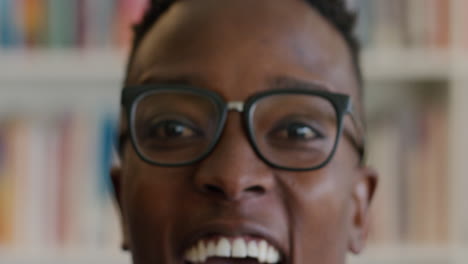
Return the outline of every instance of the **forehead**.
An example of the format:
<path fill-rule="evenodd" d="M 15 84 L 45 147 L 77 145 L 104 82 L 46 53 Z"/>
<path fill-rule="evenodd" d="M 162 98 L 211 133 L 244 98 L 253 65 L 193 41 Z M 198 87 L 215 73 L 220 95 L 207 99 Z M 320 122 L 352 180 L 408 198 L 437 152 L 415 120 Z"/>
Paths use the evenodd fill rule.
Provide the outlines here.
<path fill-rule="evenodd" d="M 267 83 L 273 79 L 284 77 L 307 81 L 316 81 L 327 84 L 332 91 L 355 95 L 357 90 L 357 84 L 352 67 L 349 51 L 341 35 L 304 0 L 200 0 L 194 1 L 182 0 L 175 3 L 152 27 L 143 40 L 135 55 L 128 79 L 129 84 L 168 81 L 183 81 L 217 91 L 224 96 L 239 100 L 258 90 L 267 89 Z"/>

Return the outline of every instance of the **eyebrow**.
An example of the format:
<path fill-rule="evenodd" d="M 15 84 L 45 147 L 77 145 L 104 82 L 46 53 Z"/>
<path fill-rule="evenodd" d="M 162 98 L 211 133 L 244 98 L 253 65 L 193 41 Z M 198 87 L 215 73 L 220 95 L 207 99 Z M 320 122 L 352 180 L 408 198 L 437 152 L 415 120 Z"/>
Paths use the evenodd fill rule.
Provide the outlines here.
<path fill-rule="evenodd" d="M 319 81 L 306 81 L 286 76 L 279 76 L 281 77 L 276 77 L 270 80 L 268 84 L 268 87 L 272 89 L 288 89 L 295 88 L 315 90 L 329 91 L 330 92 L 332 91 L 331 87 L 324 83 Z"/>
<path fill-rule="evenodd" d="M 142 73 L 137 79 L 135 84 L 140 85 L 163 84 L 161 83 L 170 84 L 198 85 L 206 83 L 207 79 L 201 76 L 195 72 L 179 73 L 171 73 L 169 74 L 153 70 Z"/>
<path fill-rule="evenodd" d="M 139 80 L 138 81 L 139 84 L 144 84 L 142 85 L 149 84 L 155 84 L 159 83 L 172 84 L 192 84 L 196 78 L 193 77 L 195 76 L 181 76 L 167 77 L 149 76 L 149 77 Z"/>

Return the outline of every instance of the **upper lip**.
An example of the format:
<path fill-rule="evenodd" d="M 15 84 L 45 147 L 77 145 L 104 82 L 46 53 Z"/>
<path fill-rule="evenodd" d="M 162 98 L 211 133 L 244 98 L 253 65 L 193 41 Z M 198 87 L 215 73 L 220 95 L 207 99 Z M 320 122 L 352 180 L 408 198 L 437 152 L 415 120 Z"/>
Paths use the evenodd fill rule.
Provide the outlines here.
<path fill-rule="evenodd" d="M 184 242 L 181 246 L 179 253 L 180 256 L 183 256 L 184 252 L 187 250 L 201 239 L 212 236 L 222 236 L 229 237 L 248 236 L 254 238 L 263 239 L 273 246 L 279 251 L 281 256 L 286 257 L 286 250 L 285 245 L 281 244 L 278 239 L 273 235 L 263 226 L 258 224 L 247 222 L 218 221 L 205 224 L 200 228 L 192 232 L 187 236 L 185 237 Z"/>

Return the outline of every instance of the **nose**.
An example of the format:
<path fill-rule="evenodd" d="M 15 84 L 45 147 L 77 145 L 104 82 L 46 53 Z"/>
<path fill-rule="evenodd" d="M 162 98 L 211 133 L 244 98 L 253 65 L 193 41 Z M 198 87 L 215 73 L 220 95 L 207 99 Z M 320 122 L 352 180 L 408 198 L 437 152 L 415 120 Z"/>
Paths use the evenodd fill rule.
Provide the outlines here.
<path fill-rule="evenodd" d="M 221 137 L 215 148 L 211 154 L 199 164 L 194 176 L 197 189 L 204 194 L 221 200 L 230 201 L 239 201 L 249 199 L 258 198 L 267 194 L 273 188 L 275 180 L 273 170 L 257 156 L 242 128 L 241 114 L 233 113 L 229 117 Z"/>

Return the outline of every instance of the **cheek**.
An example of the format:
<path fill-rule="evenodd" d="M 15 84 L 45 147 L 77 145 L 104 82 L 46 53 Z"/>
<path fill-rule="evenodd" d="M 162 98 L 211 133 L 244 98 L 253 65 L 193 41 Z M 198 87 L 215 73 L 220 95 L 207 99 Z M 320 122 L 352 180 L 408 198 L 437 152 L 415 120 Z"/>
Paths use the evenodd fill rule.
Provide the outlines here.
<path fill-rule="evenodd" d="M 349 215 L 350 194 L 348 185 L 343 178 L 347 176 L 344 171 L 330 163 L 328 166 L 318 171 L 297 174 L 290 177 L 296 181 L 293 185 L 294 187 L 289 202 L 292 214 L 292 235 L 296 245 L 296 250 L 295 255 L 304 260 L 311 259 L 316 259 L 321 260 L 321 263 L 339 263 L 337 258 L 342 257 L 346 251 L 347 233 Z"/>
<path fill-rule="evenodd" d="M 326 173 L 317 176 L 315 180 L 310 180 L 311 184 L 302 184 L 300 197 L 296 198 L 297 202 L 298 212 L 302 212 L 303 216 L 299 221 L 306 220 L 303 226 L 313 229 L 322 230 L 324 231 L 329 229 L 331 230 L 341 223 L 344 218 L 348 203 L 347 202 L 348 193 L 345 187 L 345 185 L 336 180 L 336 175 L 332 173 Z M 310 225 L 307 223 L 314 223 L 318 226 Z M 331 227 L 329 228 L 320 228 L 322 227 Z"/>
<path fill-rule="evenodd" d="M 172 169 L 153 166 L 144 162 L 133 156 L 129 156 L 123 167 L 123 175 L 124 179 L 122 189 L 124 212 L 127 226 L 129 230 L 131 243 L 133 246 L 133 253 L 137 255 L 144 255 L 149 258 L 148 254 L 154 254 L 160 256 L 169 256 L 173 253 L 168 246 L 172 244 L 171 237 L 178 220 L 181 209 L 174 206 L 180 204 L 183 197 L 182 193 L 187 193 L 185 186 L 187 184 L 186 175 L 189 175 L 188 169 Z"/>

